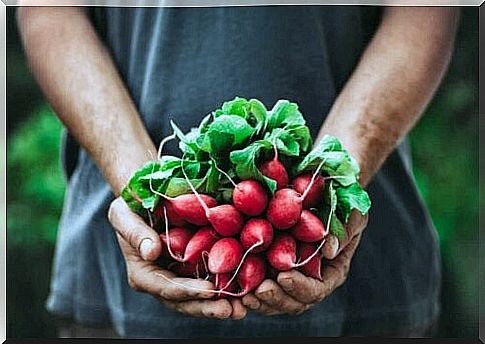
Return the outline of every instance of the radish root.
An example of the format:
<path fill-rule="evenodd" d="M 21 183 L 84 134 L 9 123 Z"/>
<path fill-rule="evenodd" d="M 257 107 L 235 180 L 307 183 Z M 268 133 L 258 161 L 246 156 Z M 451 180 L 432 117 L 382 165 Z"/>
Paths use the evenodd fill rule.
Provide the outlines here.
<path fill-rule="evenodd" d="M 241 260 L 238 266 L 233 275 L 226 284 L 221 290 L 221 291 L 226 289 L 233 281 L 236 277 L 245 259 L 250 252 L 257 247 L 262 245 L 263 243 L 262 239 L 251 246 L 245 253 L 241 259 Z"/>
<path fill-rule="evenodd" d="M 324 237 L 319 245 L 315 251 L 307 258 L 303 261 L 299 263 L 296 263 L 293 267 L 295 268 L 300 267 L 306 264 L 320 251 L 324 244 L 326 240 L 326 236 L 328 235 L 330 228 L 331 219 L 333 214 L 333 209 L 331 208 L 330 210 L 329 217 L 324 235 Z"/>
<path fill-rule="evenodd" d="M 327 159 L 326 157 L 325 159 L 323 159 L 313 174 L 309 184 L 308 183 L 307 187 L 301 196 L 301 199 L 305 199 L 305 198 L 313 185 L 315 181 L 315 180 L 324 164 Z"/>
<path fill-rule="evenodd" d="M 165 205 L 163 208 L 164 212 L 165 226 L 165 233 L 167 241 L 167 246 L 169 253 L 171 257 L 179 262 L 184 262 L 184 259 L 177 256 L 172 252 L 170 242 L 169 231 L 169 227 L 167 213 Z"/>

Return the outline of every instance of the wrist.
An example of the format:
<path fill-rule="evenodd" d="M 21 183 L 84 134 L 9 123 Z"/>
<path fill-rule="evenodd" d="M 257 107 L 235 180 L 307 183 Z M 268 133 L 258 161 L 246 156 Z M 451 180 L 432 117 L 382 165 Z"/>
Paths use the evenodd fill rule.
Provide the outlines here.
<path fill-rule="evenodd" d="M 360 171 L 359 182 L 364 187 L 366 186 L 374 172 L 372 166 L 373 166 L 372 157 L 376 156 L 377 152 L 369 143 L 362 135 L 355 133 L 350 127 L 337 126 L 333 126 L 326 124 L 321 128 L 316 141 L 317 142 L 325 135 L 332 135 L 339 139 L 344 149 L 348 151 L 351 156 L 355 159 L 359 166 Z"/>
<path fill-rule="evenodd" d="M 156 159 L 157 153 L 154 144 L 149 145 L 133 145 L 120 150 L 120 152 L 110 161 L 105 161 L 106 169 L 106 176 L 109 183 L 115 196 L 118 197 L 123 189 L 128 183 L 133 174 L 146 163 Z"/>

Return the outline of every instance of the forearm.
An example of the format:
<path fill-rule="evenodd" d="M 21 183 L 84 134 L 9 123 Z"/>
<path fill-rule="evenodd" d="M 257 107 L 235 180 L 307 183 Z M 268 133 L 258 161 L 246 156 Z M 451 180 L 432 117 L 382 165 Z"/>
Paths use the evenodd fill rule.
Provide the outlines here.
<path fill-rule="evenodd" d="M 386 10 L 381 24 L 370 44 L 366 49 L 356 69 L 336 101 L 319 133 L 319 138 L 325 134 L 331 134 L 337 136 L 348 150 L 361 164 L 361 184 L 366 185 L 387 157 L 420 117 L 435 91 L 447 67 L 452 52 L 458 14 L 457 10 L 450 8 L 427 8 L 409 7 L 407 8 L 390 8 Z"/>
<path fill-rule="evenodd" d="M 83 8 L 61 7 L 19 7 L 18 22 L 20 31 L 31 69 L 51 106 L 67 128 L 92 157 L 103 172 L 113 191 L 117 195 L 130 177 L 133 171 L 156 155 L 156 150 L 146 131 L 134 105 L 107 51 L 97 36 Z"/>

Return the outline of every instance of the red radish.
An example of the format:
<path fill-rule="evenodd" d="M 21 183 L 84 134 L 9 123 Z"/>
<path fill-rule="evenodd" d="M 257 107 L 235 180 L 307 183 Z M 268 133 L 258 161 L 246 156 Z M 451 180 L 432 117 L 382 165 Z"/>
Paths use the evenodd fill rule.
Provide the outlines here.
<path fill-rule="evenodd" d="M 187 182 L 193 193 L 193 195 L 198 201 L 198 206 L 194 206 L 198 211 L 198 216 L 202 216 L 207 219 L 216 231 L 223 236 L 230 236 L 239 233 L 244 223 L 244 220 L 241 214 L 234 206 L 227 204 L 216 206 L 215 205 L 211 207 L 203 197 L 205 195 L 200 195 L 195 188 L 188 177 L 182 165 L 182 171 Z M 209 196 L 205 196 L 212 200 L 214 199 Z M 180 211 L 176 209 L 179 214 L 182 215 Z M 183 195 L 177 197 L 187 196 L 189 195 Z"/>
<path fill-rule="evenodd" d="M 204 227 L 199 229 L 190 239 L 187 243 L 184 252 L 183 256 L 176 255 L 172 250 L 171 244 L 172 240 L 170 237 L 169 225 L 166 208 L 164 207 L 165 230 L 166 246 L 171 257 L 175 260 L 179 262 L 190 262 L 195 264 L 202 256 L 202 253 L 210 250 L 213 245 L 219 238 L 218 234 L 210 227 Z"/>
<path fill-rule="evenodd" d="M 236 277 L 249 253 L 254 252 L 261 252 L 267 249 L 271 243 L 273 239 L 273 229 L 271 225 L 268 220 L 262 219 L 250 219 L 243 228 L 241 232 L 240 241 L 246 250 L 239 263 L 233 275 L 228 283 L 231 283 Z"/>
<path fill-rule="evenodd" d="M 208 265 L 209 271 L 214 274 L 223 273 L 227 273 L 235 269 L 238 265 L 243 255 L 243 249 L 239 242 L 233 238 L 223 238 L 216 242 L 212 247 L 209 252 Z"/>
<path fill-rule="evenodd" d="M 308 263 L 300 267 L 299 269 L 305 276 L 312 277 L 317 279 L 322 280 L 321 269 L 321 255 L 314 255 Z M 315 251 L 316 245 L 309 243 L 303 243 L 303 242 L 299 244 L 299 260 L 305 260 L 312 255 Z"/>
<path fill-rule="evenodd" d="M 165 205 L 167 209 L 167 216 L 169 221 L 171 225 L 176 226 L 183 226 L 187 225 L 187 221 L 182 218 L 175 210 L 173 204 L 170 202 L 165 202 Z"/>
<path fill-rule="evenodd" d="M 204 227 L 195 232 L 190 241 L 189 241 L 185 250 L 184 261 L 195 263 L 199 260 L 202 255 L 203 251 L 209 252 L 213 245 L 219 240 L 219 236 L 212 227 L 208 226 L 209 227 Z"/>
<path fill-rule="evenodd" d="M 247 221 L 240 233 L 240 241 L 244 249 L 249 249 L 254 245 L 259 244 L 251 251 L 254 253 L 259 253 L 267 249 L 271 245 L 273 238 L 273 228 L 271 224 L 268 220 L 259 218 L 254 218 Z"/>
<path fill-rule="evenodd" d="M 248 293 L 256 288 L 264 281 L 266 273 L 265 264 L 264 260 L 261 256 L 255 255 L 249 255 L 243 264 L 239 273 L 238 278 L 238 283 L 241 288 L 240 296 L 244 295 Z"/>
<path fill-rule="evenodd" d="M 327 234 L 325 227 L 321 220 L 311 212 L 308 210 L 303 210 L 301 214 L 300 221 L 293 227 L 292 232 L 293 236 L 298 240 L 304 242 L 314 242 L 322 240 Z"/>
<path fill-rule="evenodd" d="M 296 241 L 291 235 L 287 234 L 283 234 L 277 237 L 266 253 L 268 261 L 274 268 L 280 271 L 284 271 L 292 269 L 294 267 L 296 259 Z"/>
<path fill-rule="evenodd" d="M 295 225 L 300 219 L 303 206 L 303 201 L 311 190 L 320 170 L 323 166 L 326 159 L 323 159 L 313 174 L 311 179 L 303 193 L 299 193 L 293 189 L 285 188 L 277 191 L 269 203 L 267 213 L 267 217 L 273 225 L 275 227 L 279 229 L 287 229 Z"/>
<path fill-rule="evenodd" d="M 241 292 L 235 293 L 224 291 L 225 287 L 218 291 L 222 294 L 237 297 L 241 297 L 245 295 L 256 288 L 264 281 L 266 273 L 265 261 L 261 256 L 255 255 L 249 255 L 242 265 L 237 279 L 238 283 L 241 288 Z"/>
<path fill-rule="evenodd" d="M 214 280 L 215 288 L 219 290 L 226 290 L 229 292 L 235 292 L 237 286 L 235 282 L 228 284 L 231 278 L 231 274 L 229 273 L 223 273 L 219 274 L 216 274 Z"/>
<path fill-rule="evenodd" d="M 187 221 L 195 225 L 201 226 L 206 225 L 210 222 L 208 219 L 206 208 L 211 208 L 217 206 L 217 201 L 210 196 L 202 194 L 200 195 L 189 194 L 185 194 L 172 198 L 167 199 L 172 205 L 175 212 L 181 217 Z M 199 202 L 199 197 L 205 205 L 203 207 L 200 200 Z"/>
<path fill-rule="evenodd" d="M 179 276 L 183 277 L 200 278 L 206 274 L 202 261 L 201 260 L 197 263 L 184 263 L 176 262 L 172 263 L 169 267 L 170 270 L 174 272 Z"/>
<path fill-rule="evenodd" d="M 170 256 L 170 252 L 168 251 L 168 247 L 167 238 L 169 238 L 171 250 L 173 254 L 179 257 L 183 257 L 188 243 L 193 235 L 192 231 L 186 228 L 182 227 L 175 227 L 168 230 L 168 236 L 165 232 L 160 234 L 160 238 L 162 242 L 162 255 L 166 256 Z"/>
<path fill-rule="evenodd" d="M 289 182 L 288 174 L 284 166 L 278 159 L 278 151 L 275 144 L 273 145 L 274 149 L 274 158 L 261 164 L 258 168 L 261 172 L 265 176 L 274 180 L 277 182 L 277 190 L 278 190 L 287 186 Z"/>
<path fill-rule="evenodd" d="M 303 201 L 303 208 L 307 209 L 318 206 L 321 201 L 322 203 L 325 184 L 325 179 L 320 175 L 316 177 L 314 182 L 307 193 L 307 194 Z M 303 194 L 311 182 L 312 178 L 312 174 L 308 173 L 299 176 L 295 178 L 292 182 L 293 187 L 298 193 Z"/>
<path fill-rule="evenodd" d="M 267 218 L 275 228 L 282 229 L 288 229 L 294 226 L 300 219 L 302 208 L 302 197 L 294 189 L 285 188 L 277 191 L 272 199 L 270 200 L 267 211 Z"/>
<path fill-rule="evenodd" d="M 259 182 L 255 180 L 246 180 L 237 184 L 234 189 L 232 199 L 233 197 L 233 203 L 236 208 L 243 213 L 250 216 L 257 216 L 263 213 L 267 206 L 268 198 L 265 190 Z"/>
<path fill-rule="evenodd" d="M 207 212 L 207 217 L 209 221 L 217 232 L 223 236 L 231 236 L 239 233 L 244 223 L 244 219 L 241 213 L 233 206 L 229 204 L 224 204 L 208 209 Z"/>
<path fill-rule="evenodd" d="M 282 234 L 278 237 L 277 237 L 266 253 L 267 259 L 271 266 L 280 271 L 285 271 L 290 270 L 294 268 L 298 268 L 307 264 L 317 255 L 324 243 L 325 239 L 321 241 L 317 248 L 302 261 L 296 263 L 296 241 L 291 235 L 287 234 Z"/>
<path fill-rule="evenodd" d="M 266 208 L 268 199 L 266 192 L 262 185 L 257 180 L 245 180 L 237 184 L 234 181 L 226 172 L 218 168 L 216 162 L 213 160 L 214 167 L 227 178 L 234 187 L 232 198 L 233 198 L 233 203 L 236 209 L 249 216 L 257 216 L 263 213 Z"/>
<path fill-rule="evenodd" d="M 237 286 L 235 281 L 230 281 L 231 277 L 231 273 L 225 273 L 221 274 L 216 274 L 213 280 L 216 289 L 222 292 L 216 295 L 215 299 L 223 298 L 225 293 L 221 291 L 226 291 L 230 293 L 234 293 L 236 290 Z"/>

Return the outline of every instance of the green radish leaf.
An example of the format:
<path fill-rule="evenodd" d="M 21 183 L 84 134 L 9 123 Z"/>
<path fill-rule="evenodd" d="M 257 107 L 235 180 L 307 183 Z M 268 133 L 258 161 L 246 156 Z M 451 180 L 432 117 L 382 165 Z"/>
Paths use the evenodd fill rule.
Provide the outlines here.
<path fill-rule="evenodd" d="M 345 239 L 346 235 L 346 232 L 344 226 L 341 221 L 337 218 L 336 214 L 332 214 L 332 216 L 330 224 L 330 233 L 335 236 L 339 239 Z"/>
<path fill-rule="evenodd" d="M 188 135 L 186 136 L 178 127 L 171 119 L 171 125 L 175 134 L 179 139 L 180 140 L 179 147 L 182 152 L 191 154 L 196 155 L 200 149 L 197 144 L 196 142 L 197 138 L 197 135 L 191 135 L 193 136 Z"/>
<path fill-rule="evenodd" d="M 222 132 L 210 129 L 205 135 L 201 147 L 202 150 L 206 152 L 215 157 L 219 157 L 230 151 L 234 142 L 234 134 Z"/>
<path fill-rule="evenodd" d="M 235 164 L 235 171 L 237 176 L 242 180 L 251 179 L 256 179 L 266 184 L 271 192 L 273 194 L 276 190 L 276 181 L 264 176 L 257 167 L 256 162 L 262 150 L 271 150 L 273 148 L 270 142 L 266 140 L 260 140 L 254 142 L 245 148 L 241 150 L 232 151 L 230 155 L 230 159 L 233 164 Z"/>
<path fill-rule="evenodd" d="M 255 129 L 256 127 L 256 132 L 258 135 L 265 131 L 268 123 L 268 115 L 267 110 L 263 103 L 260 101 L 256 99 L 250 99 L 249 103 L 250 107 L 250 114 L 255 118 L 257 125 L 256 123 Z"/>
<path fill-rule="evenodd" d="M 264 139 L 268 141 L 270 144 L 275 143 L 278 150 L 281 154 L 289 156 L 299 156 L 300 152 L 300 145 L 290 133 L 286 130 L 282 128 L 274 128 L 271 132 L 266 134 Z"/>
<path fill-rule="evenodd" d="M 243 144 L 246 141 L 252 136 L 255 131 L 255 129 L 249 125 L 245 119 L 238 116 L 222 115 L 214 120 L 209 126 L 205 135 L 201 148 L 212 156 L 216 157 L 220 157 L 228 154 L 233 147 Z"/>
<path fill-rule="evenodd" d="M 208 131 L 209 124 L 212 118 L 212 116 L 213 115 L 209 114 L 202 119 L 200 125 L 199 123 L 198 131 L 199 135 L 203 134 Z"/>
<path fill-rule="evenodd" d="M 222 113 L 218 113 L 219 117 L 221 115 L 236 115 L 241 117 L 245 119 L 249 116 L 250 111 L 249 110 L 250 106 L 248 100 L 244 98 L 240 97 L 235 97 L 233 100 L 229 101 L 223 103 L 222 108 Z"/>
<path fill-rule="evenodd" d="M 305 125 L 305 121 L 301 112 L 300 112 L 296 103 L 289 102 L 288 100 L 278 100 L 270 112 L 269 120 L 268 125 L 268 129 L 272 129 L 286 125 Z"/>
<path fill-rule="evenodd" d="M 142 210 L 144 209 L 140 201 L 136 200 L 133 196 L 128 186 L 126 186 L 122 189 L 121 194 L 122 198 L 132 211 L 142 216 L 146 215 L 144 211 Z"/>
<path fill-rule="evenodd" d="M 347 223 L 353 209 L 357 209 L 362 215 L 366 215 L 370 208 L 371 204 L 370 198 L 365 190 L 358 183 L 354 183 L 349 186 L 345 187 L 340 187 L 336 189 L 336 192 L 338 200 L 339 201 L 337 206 L 339 210 L 343 216 L 343 221 Z"/>
<path fill-rule="evenodd" d="M 296 167 L 293 173 L 298 174 L 302 172 L 316 169 L 323 160 L 322 171 L 329 175 L 334 177 L 337 182 L 344 186 L 350 185 L 358 181 L 358 177 L 360 172 L 357 162 L 343 149 L 338 139 L 332 136 L 326 135 L 322 139 L 318 145 L 314 147 Z"/>
<path fill-rule="evenodd" d="M 300 147 L 298 143 L 291 136 L 287 136 L 284 138 L 278 138 L 276 141 L 276 146 L 279 152 L 284 155 L 290 156 L 294 156 L 298 157 L 300 152 Z"/>
<path fill-rule="evenodd" d="M 169 197 L 176 197 L 183 194 L 192 193 L 191 189 L 186 179 L 182 177 L 174 177 L 170 179 L 166 188 L 164 194 Z M 197 189 L 202 180 L 200 179 L 190 179 L 191 182 L 194 186 Z"/>
<path fill-rule="evenodd" d="M 230 203 L 232 202 L 233 188 L 219 188 L 218 192 L 219 191 L 220 192 L 222 201 L 225 203 Z"/>
<path fill-rule="evenodd" d="M 220 173 L 213 165 L 213 161 L 209 162 L 210 166 L 205 176 L 198 187 L 197 190 L 201 192 L 201 193 L 210 194 L 215 194 L 219 186 Z"/>
<path fill-rule="evenodd" d="M 303 152 L 307 152 L 312 147 L 313 141 L 311 137 L 310 131 L 308 127 L 305 125 L 290 125 L 292 126 L 288 126 L 287 130 L 295 139 L 300 145 L 301 151 Z"/>
<path fill-rule="evenodd" d="M 150 196 L 143 198 L 142 205 L 145 209 L 148 209 L 153 212 L 155 208 L 159 201 L 160 197 L 159 195 L 152 193 Z"/>

